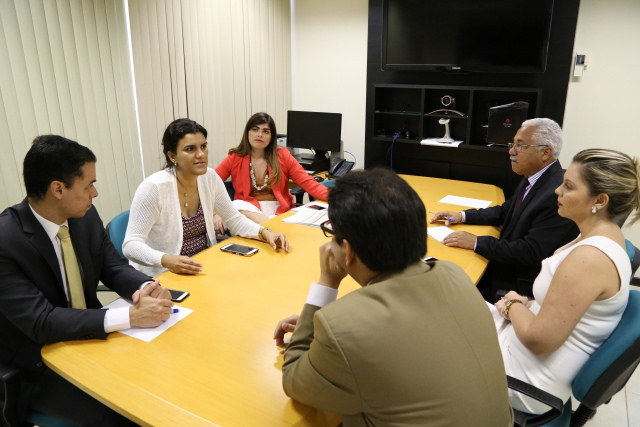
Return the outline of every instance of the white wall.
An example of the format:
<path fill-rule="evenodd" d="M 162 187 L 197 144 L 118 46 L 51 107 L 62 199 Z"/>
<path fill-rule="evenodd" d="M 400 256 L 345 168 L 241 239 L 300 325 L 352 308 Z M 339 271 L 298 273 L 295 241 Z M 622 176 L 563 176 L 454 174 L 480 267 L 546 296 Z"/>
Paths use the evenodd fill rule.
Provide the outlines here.
<path fill-rule="evenodd" d="M 356 155 L 356 168 L 364 168 L 364 141 L 366 93 L 366 81 L 368 0 L 292 0 L 292 109 L 342 113 L 342 129 L 343 149 Z M 348 153 L 344 158 L 351 159 Z"/>
<path fill-rule="evenodd" d="M 568 166 L 574 153 L 587 148 L 614 148 L 640 158 L 639 122 L 640 118 L 640 39 L 640 0 L 581 0 L 574 51 L 587 54 L 587 68 L 581 77 L 572 77 L 569 86 L 563 126 L 565 137 L 565 144 L 560 158 L 563 165 Z M 636 246 L 640 246 L 640 222 L 623 228 L 623 232 Z"/>
<path fill-rule="evenodd" d="M 640 0 L 582 0 L 578 20 L 575 49 L 587 55 L 588 68 L 582 78 L 572 78 L 570 82 L 564 120 L 565 144 L 561 157 L 562 164 L 566 167 L 575 153 L 583 149 L 593 147 L 606 147 L 615 148 L 640 158 L 640 143 L 638 133 L 640 117 L 640 58 L 638 47 L 640 43 Z M 364 0 L 292 0 L 294 4 L 292 26 L 293 108 L 343 112 L 343 137 L 345 149 L 357 155 L 359 167 L 364 166 L 367 30 L 368 2 Z M 627 238 L 640 245 L 640 224 L 623 228 Z"/>

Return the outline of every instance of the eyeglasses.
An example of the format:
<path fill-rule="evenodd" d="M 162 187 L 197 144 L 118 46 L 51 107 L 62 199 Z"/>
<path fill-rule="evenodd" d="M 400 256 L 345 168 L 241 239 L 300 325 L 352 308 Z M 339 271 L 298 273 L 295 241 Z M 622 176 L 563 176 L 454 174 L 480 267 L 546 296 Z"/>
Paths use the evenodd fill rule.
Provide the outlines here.
<path fill-rule="evenodd" d="M 320 226 L 325 236 L 326 237 L 330 238 L 334 236 L 335 234 L 332 228 L 330 221 L 326 221 L 322 223 L 321 222 Z"/>
<path fill-rule="evenodd" d="M 516 152 L 521 152 L 525 151 L 528 147 L 533 146 L 548 147 L 548 145 L 544 144 L 527 144 L 513 143 L 509 143 L 507 144 L 510 151 L 514 147 Z"/>

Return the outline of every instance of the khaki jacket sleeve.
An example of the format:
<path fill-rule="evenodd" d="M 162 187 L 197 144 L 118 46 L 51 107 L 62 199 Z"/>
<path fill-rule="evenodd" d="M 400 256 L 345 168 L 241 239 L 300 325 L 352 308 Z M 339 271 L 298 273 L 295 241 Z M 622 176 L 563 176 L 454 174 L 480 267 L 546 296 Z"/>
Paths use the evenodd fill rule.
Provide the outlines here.
<path fill-rule="evenodd" d="M 306 304 L 303 309 L 295 331 L 285 352 L 283 368 L 283 386 L 286 394 L 297 401 L 322 410 L 344 414 L 353 414 L 362 412 L 361 402 L 358 389 L 346 355 L 335 336 L 328 321 L 317 306 Z"/>

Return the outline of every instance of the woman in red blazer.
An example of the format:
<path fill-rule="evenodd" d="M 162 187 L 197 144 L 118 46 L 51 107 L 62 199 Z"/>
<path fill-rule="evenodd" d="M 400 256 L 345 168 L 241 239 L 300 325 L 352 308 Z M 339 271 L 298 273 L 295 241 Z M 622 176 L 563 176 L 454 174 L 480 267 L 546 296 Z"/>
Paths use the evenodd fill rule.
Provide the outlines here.
<path fill-rule="evenodd" d="M 216 171 L 223 181 L 231 175 L 234 191 L 234 206 L 242 213 L 257 223 L 261 223 L 270 217 L 287 211 L 294 207 L 295 201 L 289 190 L 288 181 L 292 180 L 312 196 L 321 200 L 328 200 L 328 188 L 314 180 L 303 168 L 287 149 L 277 146 L 276 139 L 277 132 L 275 123 L 272 117 L 264 112 L 259 112 L 250 117 L 245 127 L 240 144 L 236 147 L 229 150 L 229 155 L 217 166 Z"/>

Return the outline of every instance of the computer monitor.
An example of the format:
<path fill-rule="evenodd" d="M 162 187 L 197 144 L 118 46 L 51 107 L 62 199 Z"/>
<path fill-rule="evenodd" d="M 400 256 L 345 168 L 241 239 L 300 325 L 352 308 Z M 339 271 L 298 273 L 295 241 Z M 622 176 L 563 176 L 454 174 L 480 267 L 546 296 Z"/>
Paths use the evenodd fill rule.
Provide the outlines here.
<path fill-rule="evenodd" d="M 287 147 L 292 148 L 301 148 L 310 149 L 315 152 L 315 157 L 300 157 L 305 160 L 326 159 L 326 151 L 341 151 L 341 123 L 342 115 L 338 113 L 299 111 L 289 110 L 287 124 Z"/>

